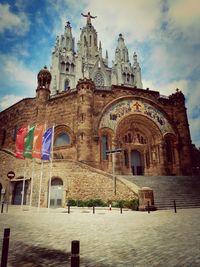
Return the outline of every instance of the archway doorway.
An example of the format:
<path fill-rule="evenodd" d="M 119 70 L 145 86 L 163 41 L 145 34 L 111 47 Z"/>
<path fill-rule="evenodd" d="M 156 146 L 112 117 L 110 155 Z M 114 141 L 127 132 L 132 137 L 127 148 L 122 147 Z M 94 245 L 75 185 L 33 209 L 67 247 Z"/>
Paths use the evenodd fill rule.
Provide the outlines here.
<path fill-rule="evenodd" d="M 131 162 L 132 174 L 135 175 L 143 175 L 144 173 L 144 168 L 142 159 L 141 154 L 138 150 L 132 150 L 131 153 Z"/>
<path fill-rule="evenodd" d="M 51 185 L 50 203 L 50 207 L 55 208 L 57 208 L 62 207 L 63 191 L 63 181 L 59 178 L 52 178 Z"/>
<path fill-rule="evenodd" d="M 16 205 L 21 205 L 22 196 L 23 186 L 23 181 L 18 181 L 20 182 L 16 182 L 14 187 L 13 196 L 13 204 Z M 26 204 L 27 192 L 28 187 L 28 183 L 26 182 L 25 181 L 24 196 L 23 204 Z"/>

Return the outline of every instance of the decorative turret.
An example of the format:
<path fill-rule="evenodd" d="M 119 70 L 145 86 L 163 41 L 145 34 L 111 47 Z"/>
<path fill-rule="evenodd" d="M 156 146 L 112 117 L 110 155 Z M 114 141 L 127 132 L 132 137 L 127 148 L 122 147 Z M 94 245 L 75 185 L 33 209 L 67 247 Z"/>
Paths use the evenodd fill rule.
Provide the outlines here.
<path fill-rule="evenodd" d="M 50 91 L 51 75 L 50 71 L 48 70 L 46 66 L 41 70 L 40 70 L 37 76 L 38 84 L 36 91 L 37 95 L 37 98 L 44 101 L 48 100 L 50 95 Z"/>
<path fill-rule="evenodd" d="M 115 52 L 115 59 L 118 63 L 120 61 L 127 62 L 129 61 L 128 50 L 124 42 L 124 39 L 121 33 L 120 32 L 118 40 L 118 44 Z"/>
<path fill-rule="evenodd" d="M 80 49 L 79 53 L 82 55 L 80 56 L 89 62 L 94 64 L 95 59 L 98 54 L 97 37 L 97 33 L 90 20 L 87 19 L 87 23 L 85 27 L 82 30 L 80 38 Z M 89 20 L 90 22 L 88 22 Z"/>
<path fill-rule="evenodd" d="M 143 88 L 142 82 L 141 79 L 141 69 L 139 64 L 137 60 L 137 56 L 136 52 L 134 52 L 133 57 L 133 65 L 135 80 L 135 86 L 138 88 Z"/>
<path fill-rule="evenodd" d="M 50 97 L 50 91 L 51 75 L 50 71 L 48 70 L 46 66 L 44 68 L 40 70 L 37 76 L 38 84 L 36 91 L 36 107 L 37 121 L 41 123 L 43 123 L 45 122 L 46 110 L 46 104 Z"/>
<path fill-rule="evenodd" d="M 93 91 L 95 87 L 95 86 L 94 82 L 90 79 L 85 78 L 79 80 L 77 86 L 78 95 L 77 99 L 78 109 L 78 126 L 77 124 L 78 130 L 77 151 L 77 160 L 79 161 L 83 161 L 87 162 L 91 161 L 91 147 L 93 128 L 92 129 L 93 121 L 92 113 L 94 102 L 93 97 L 94 99 Z"/>

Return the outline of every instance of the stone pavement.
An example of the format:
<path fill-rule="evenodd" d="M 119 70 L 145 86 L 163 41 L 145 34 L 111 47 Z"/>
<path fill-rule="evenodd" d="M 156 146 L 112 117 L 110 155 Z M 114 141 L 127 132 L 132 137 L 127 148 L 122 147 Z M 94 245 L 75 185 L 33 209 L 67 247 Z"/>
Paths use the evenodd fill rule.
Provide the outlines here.
<path fill-rule="evenodd" d="M 3 232 L 4 228 L 10 227 L 11 231 L 8 266 L 19 267 L 33 267 L 52 266 L 57 267 L 66 266 L 70 266 L 70 253 L 72 240 L 80 240 L 80 247 L 81 267 L 119 267 L 150 267 L 154 266 L 159 267 L 200 267 L 200 209 L 186 209 L 178 210 L 176 214 L 171 210 L 150 212 L 152 213 L 125 210 L 121 215 L 119 209 L 114 209 L 110 211 L 107 209 L 98 209 L 94 215 L 92 209 L 80 208 L 74 208 L 70 214 L 63 209 L 50 210 L 49 214 L 46 209 L 42 209 L 38 212 L 36 208 L 28 211 L 22 211 L 19 207 L 11 206 L 8 213 L 0 214 L 0 250 L 2 245 Z"/>

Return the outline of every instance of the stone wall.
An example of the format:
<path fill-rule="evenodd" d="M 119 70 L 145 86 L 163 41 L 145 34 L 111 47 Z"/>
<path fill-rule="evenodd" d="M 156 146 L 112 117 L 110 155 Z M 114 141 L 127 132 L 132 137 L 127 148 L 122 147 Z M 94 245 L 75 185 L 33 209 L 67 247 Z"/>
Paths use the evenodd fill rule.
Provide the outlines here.
<path fill-rule="evenodd" d="M 45 162 L 42 164 L 40 160 L 35 160 L 33 173 L 33 160 L 26 160 L 26 169 L 25 166 L 25 161 L 23 160 L 16 159 L 13 154 L 0 150 L 0 157 L 2 160 L 0 164 L 1 166 L 2 172 L 0 176 L 0 182 L 6 190 L 7 199 L 9 198 L 10 204 L 13 200 L 14 188 L 18 178 L 22 178 L 24 174 L 28 182 L 28 189 L 27 204 L 29 204 L 30 196 L 31 182 L 33 182 L 33 198 L 32 203 L 34 206 L 38 206 L 39 187 L 41 176 L 41 171 L 43 172 L 42 181 L 41 200 L 40 205 L 43 207 L 47 207 L 48 203 L 49 180 L 51 175 L 52 180 L 56 177 L 61 179 L 63 182 L 63 197 L 62 201 L 63 207 L 68 199 L 78 199 L 82 200 L 99 198 L 105 201 L 121 199 L 130 199 L 137 198 L 137 192 L 135 192 L 124 183 L 121 179 L 116 181 L 116 195 L 113 191 L 113 181 L 112 176 L 99 170 L 97 170 L 85 164 L 67 160 L 54 160 L 52 166 L 52 170 L 49 162 Z M 10 182 L 7 178 L 7 173 L 10 171 L 15 171 L 15 180 Z"/>

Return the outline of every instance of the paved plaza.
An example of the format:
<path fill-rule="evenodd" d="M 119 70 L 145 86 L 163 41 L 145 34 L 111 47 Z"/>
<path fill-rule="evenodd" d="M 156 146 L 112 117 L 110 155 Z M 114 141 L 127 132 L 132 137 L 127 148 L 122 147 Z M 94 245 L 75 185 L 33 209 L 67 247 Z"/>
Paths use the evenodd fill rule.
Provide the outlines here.
<path fill-rule="evenodd" d="M 0 214 L 0 248 L 2 245 L 3 231 L 5 227 L 11 229 L 8 266 L 19 267 L 31 267 L 52 266 L 56 267 L 65 266 L 70 266 L 70 253 L 72 240 L 80 240 L 80 267 L 106 267 L 149 267 L 153 266 L 162 267 L 200 267 L 200 209 L 186 209 L 178 210 L 176 214 L 171 210 L 150 212 L 151 213 L 126 210 L 121 214 L 118 208 L 111 211 L 107 209 L 97 209 L 94 215 L 92 209 L 84 208 L 74 208 L 69 215 L 65 209 L 50 210 L 49 214 L 46 209 L 42 209 L 38 212 L 36 207 L 31 210 L 22 211 L 20 207 L 10 206 L 8 213 Z"/>

